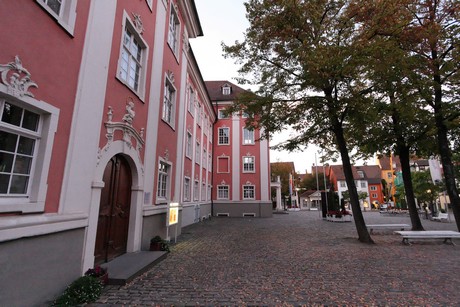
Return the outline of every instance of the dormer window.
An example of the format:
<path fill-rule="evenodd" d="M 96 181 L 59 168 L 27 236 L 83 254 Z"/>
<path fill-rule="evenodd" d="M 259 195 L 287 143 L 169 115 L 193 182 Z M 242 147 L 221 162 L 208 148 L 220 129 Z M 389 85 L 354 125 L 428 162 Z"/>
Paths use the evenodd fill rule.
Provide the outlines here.
<path fill-rule="evenodd" d="M 222 88 L 222 94 L 225 95 L 230 95 L 231 93 L 231 87 L 228 85 L 224 85 Z"/>
<path fill-rule="evenodd" d="M 357 171 L 359 178 L 364 178 L 364 172 L 362 171 Z"/>

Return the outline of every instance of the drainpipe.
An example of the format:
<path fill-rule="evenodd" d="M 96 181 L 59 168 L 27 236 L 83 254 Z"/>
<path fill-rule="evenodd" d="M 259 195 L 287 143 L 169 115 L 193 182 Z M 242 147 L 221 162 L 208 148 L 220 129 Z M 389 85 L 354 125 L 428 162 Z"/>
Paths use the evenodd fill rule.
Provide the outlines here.
<path fill-rule="evenodd" d="M 215 114 L 215 119 L 212 126 L 212 134 L 213 138 L 212 147 L 212 157 L 211 166 L 212 170 L 211 175 L 211 184 L 212 182 L 211 189 L 211 219 L 214 215 L 214 204 L 212 195 L 214 191 L 215 188 L 214 183 L 214 167 L 215 147 L 215 139 L 214 126 L 216 123 L 218 119 L 218 114 L 219 113 Z M 218 108 L 218 104 L 217 101 L 215 103 L 216 109 Z M 212 101 L 211 104 L 213 104 Z"/>

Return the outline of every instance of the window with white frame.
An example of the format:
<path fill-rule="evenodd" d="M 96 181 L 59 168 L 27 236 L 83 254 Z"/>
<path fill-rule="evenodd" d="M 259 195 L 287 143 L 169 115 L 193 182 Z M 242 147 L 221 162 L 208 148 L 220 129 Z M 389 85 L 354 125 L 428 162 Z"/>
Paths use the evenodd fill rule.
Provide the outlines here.
<path fill-rule="evenodd" d="M 221 145 L 227 145 L 229 144 L 230 128 L 226 127 L 222 127 L 218 128 L 218 144 Z"/>
<path fill-rule="evenodd" d="M 364 172 L 362 171 L 357 171 L 357 173 L 359 177 L 360 178 L 364 178 Z"/>
<path fill-rule="evenodd" d="M 361 181 L 360 185 L 361 183 L 361 188 L 366 188 L 367 186 L 366 182 L 365 181 Z"/>
<path fill-rule="evenodd" d="M 229 199 L 229 186 L 227 185 L 218 185 L 217 188 L 217 199 Z"/>
<path fill-rule="evenodd" d="M 184 177 L 184 186 L 183 197 L 185 202 L 187 202 L 191 201 L 191 182 L 189 177 Z"/>
<path fill-rule="evenodd" d="M 167 163 L 163 161 L 159 161 L 158 176 L 158 185 L 157 189 L 158 189 L 157 195 L 159 199 L 167 200 L 169 197 L 169 179 L 171 171 L 171 166 Z"/>
<path fill-rule="evenodd" d="M 207 155 L 207 151 L 204 147 L 203 151 L 202 160 L 202 167 L 206 169 L 207 165 L 206 161 Z"/>
<path fill-rule="evenodd" d="M 188 110 L 192 116 L 195 116 L 194 111 L 195 113 L 195 92 L 191 86 L 189 87 L 188 106 Z"/>
<path fill-rule="evenodd" d="M 255 199 L 255 186 L 253 185 L 243 185 L 243 199 Z"/>
<path fill-rule="evenodd" d="M 201 146 L 199 142 L 197 140 L 196 145 L 196 151 L 195 162 L 198 164 L 202 163 L 201 162 Z"/>
<path fill-rule="evenodd" d="M 172 50 L 175 55 L 177 55 L 179 49 L 180 27 L 180 22 L 178 17 L 178 13 L 173 5 L 171 5 L 169 23 L 168 44 Z"/>
<path fill-rule="evenodd" d="M 377 198 L 378 197 L 376 193 L 372 193 L 372 198 Z"/>
<path fill-rule="evenodd" d="M 226 114 L 224 109 L 219 109 L 218 112 L 218 118 L 221 119 L 225 119 L 230 117 Z"/>
<path fill-rule="evenodd" d="M 200 126 L 201 128 L 202 122 L 202 106 L 200 102 L 198 102 L 197 117 L 197 122 L 198 126 Z"/>
<path fill-rule="evenodd" d="M 222 88 L 222 94 L 225 95 L 230 95 L 231 93 L 231 87 L 227 85 L 224 85 Z"/>
<path fill-rule="evenodd" d="M 372 191 L 377 191 L 377 187 L 375 186 L 371 186 L 370 189 Z"/>
<path fill-rule="evenodd" d="M 36 0 L 36 2 L 42 6 L 67 32 L 73 35 L 75 25 L 76 17 L 76 12 L 77 0 Z"/>
<path fill-rule="evenodd" d="M 202 184 L 201 196 L 201 200 L 204 201 L 206 200 L 206 193 L 207 195 L 206 191 L 207 193 L 206 188 L 206 184 L 204 181 Z"/>
<path fill-rule="evenodd" d="M 254 139 L 255 139 L 254 135 L 254 130 L 252 129 L 243 128 L 243 144 L 246 145 L 251 145 L 255 143 Z"/>
<path fill-rule="evenodd" d="M 3 102 L 0 129 L 0 195 L 4 196 L 21 195 L 27 197 L 29 189 L 36 151 L 41 137 L 39 128 L 40 118 L 39 114 L 7 102 Z"/>
<path fill-rule="evenodd" d="M 132 23 L 126 12 L 125 11 L 123 22 L 123 33 L 117 78 L 134 92 L 142 99 L 144 95 L 145 81 L 145 71 L 148 49 L 146 44 Z"/>
<path fill-rule="evenodd" d="M 346 182 L 344 181 L 340 181 L 340 187 L 346 187 Z"/>
<path fill-rule="evenodd" d="M 186 138 L 186 157 L 191 158 L 192 158 L 192 149 L 193 143 L 192 145 L 193 140 L 192 135 L 189 131 L 187 131 Z"/>
<path fill-rule="evenodd" d="M 255 172 L 255 157 L 253 156 L 246 156 L 244 157 L 243 158 L 243 173 L 251 173 Z"/>
<path fill-rule="evenodd" d="M 199 199 L 199 182 L 200 181 L 196 180 L 194 182 L 194 201 L 198 201 Z"/>
<path fill-rule="evenodd" d="M 174 126 L 175 105 L 176 91 L 169 78 L 166 78 L 165 83 L 164 91 L 163 110 L 163 114 L 162 119 L 171 126 Z"/>

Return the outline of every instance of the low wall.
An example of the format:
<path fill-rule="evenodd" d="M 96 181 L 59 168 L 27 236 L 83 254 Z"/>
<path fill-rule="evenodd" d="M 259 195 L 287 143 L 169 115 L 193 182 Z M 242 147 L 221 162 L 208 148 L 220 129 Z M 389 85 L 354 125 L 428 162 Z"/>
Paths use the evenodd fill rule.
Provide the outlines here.
<path fill-rule="evenodd" d="M 0 243 L 0 306 L 49 306 L 52 301 L 63 292 L 66 287 L 80 276 L 82 270 L 81 265 L 85 232 L 83 228 L 74 230 L 61 232 L 40 236 L 24 238 Z"/>

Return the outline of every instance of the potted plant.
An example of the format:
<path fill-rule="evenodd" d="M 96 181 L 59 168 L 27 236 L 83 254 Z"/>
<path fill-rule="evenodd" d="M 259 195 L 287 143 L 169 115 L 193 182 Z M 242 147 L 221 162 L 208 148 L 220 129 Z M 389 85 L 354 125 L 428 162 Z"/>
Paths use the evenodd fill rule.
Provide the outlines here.
<path fill-rule="evenodd" d="M 150 240 L 150 251 L 168 251 L 169 253 L 169 242 L 163 239 L 159 236 L 157 235 Z"/>
<path fill-rule="evenodd" d="M 108 273 L 107 269 L 100 267 L 102 266 L 97 265 L 95 268 L 89 269 L 85 272 L 85 276 L 89 276 L 94 277 L 99 279 L 103 285 L 107 285 L 108 281 Z"/>

